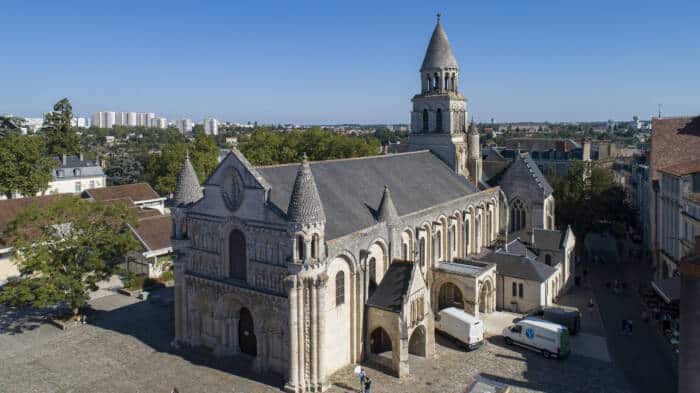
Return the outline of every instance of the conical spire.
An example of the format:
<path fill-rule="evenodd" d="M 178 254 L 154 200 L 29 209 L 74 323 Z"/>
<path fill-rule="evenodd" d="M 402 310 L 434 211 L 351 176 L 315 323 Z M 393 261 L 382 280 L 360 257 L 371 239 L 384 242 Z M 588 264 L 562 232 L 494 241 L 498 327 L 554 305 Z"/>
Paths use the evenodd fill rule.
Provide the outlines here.
<path fill-rule="evenodd" d="M 446 34 L 442 27 L 440 20 L 440 14 L 438 14 L 437 23 L 431 38 L 421 67 L 421 71 L 451 68 L 458 68 L 457 62 L 454 56 Z"/>
<path fill-rule="evenodd" d="M 324 222 L 326 219 L 318 190 L 309 164 L 305 154 L 304 159 L 299 167 L 294 184 L 290 201 L 287 213 L 289 221 L 302 224 Z"/>
<path fill-rule="evenodd" d="M 473 119 L 469 126 L 468 131 L 469 134 L 479 134 L 479 132 L 475 122 L 474 123 Z"/>
<path fill-rule="evenodd" d="M 399 218 L 399 216 L 390 193 L 389 187 L 385 184 L 383 195 L 379 206 L 377 215 L 380 222 L 383 221 L 389 223 L 396 222 Z"/>
<path fill-rule="evenodd" d="M 187 205 L 197 201 L 203 197 L 202 189 L 201 189 L 197 175 L 190 160 L 188 152 L 186 154 L 186 158 L 181 171 L 177 178 L 176 187 L 173 198 L 176 205 Z"/>

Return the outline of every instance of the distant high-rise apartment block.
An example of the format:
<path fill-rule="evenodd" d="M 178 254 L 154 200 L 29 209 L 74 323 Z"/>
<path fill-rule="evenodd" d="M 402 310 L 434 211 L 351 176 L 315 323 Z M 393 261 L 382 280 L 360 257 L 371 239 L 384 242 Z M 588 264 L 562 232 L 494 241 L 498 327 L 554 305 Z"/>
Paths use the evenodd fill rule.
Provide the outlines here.
<path fill-rule="evenodd" d="M 162 117 L 158 117 L 160 118 L 154 118 L 150 119 L 149 124 L 150 127 L 158 128 L 163 129 L 167 128 L 168 124 L 167 119 Z"/>
<path fill-rule="evenodd" d="M 90 119 L 85 117 L 75 117 L 71 119 L 71 125 L 74 127 L 86 128 L 90 127 Z"/>
<path fill-rule="evenodd" d="M 110 128 L 116 126 L 142 126 L 147 127 L 152 126 L 153 122 L 158 119 L 155 115 L 155 113 L 149 112 L 95 112 L 92 116 L 92 124 L 101 128 Z M 164 120 L 167 126 L 167 120 L 160 118 Z M 164 126 L 159 128 L 166 128 Z"/>
<path fill-rule="evenodd" d="M 176 124 L 181 133 L 191 132 L 193 128 L 194 125 L 192 120 L 190 119 L 179 119 Z"/>
<path fill-rule="evenodd" d="M 102 128 L 112 128 L 116 123 L 117 117 L 117 113 L 112 111 L 102 111 L 93 113 L 92 118 L 92 124 L 97 127 Z"/>
<path fill-rule="evenodd" d="M 219 123 L 217 119 L 213 118 L 208 118 L 204 120 L 204 131 L 206 135 L 218 135 L 218 129 Z"/>

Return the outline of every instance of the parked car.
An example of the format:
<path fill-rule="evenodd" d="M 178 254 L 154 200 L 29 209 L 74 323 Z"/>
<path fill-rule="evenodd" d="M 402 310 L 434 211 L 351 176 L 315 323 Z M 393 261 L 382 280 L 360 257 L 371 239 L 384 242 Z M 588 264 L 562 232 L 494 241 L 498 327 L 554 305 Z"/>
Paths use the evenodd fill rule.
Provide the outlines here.
<path fill-rule="evenodd" d="M 545 307 L 536 311 L 531 313 L 529 317 L 534 317 L 562 325 L 568 328 L 571 335 L 576 335 L 580 331 L 581 319 L 581 313 L 576 307 L 555 306 L 557 307 Z"/>
<path fill-rule="evenodd" d="M 561 358 L 568 356 L 570 352 L 569 335 L 568 329 L 561 325 L 539 319 L 531 318 L 527 318 L 505 328 L 502 333 L 504 337 L 506 344 L 515 344 L 541 353 L 546 358 L 554 357 Z"/>
<path fill-rule="evenodd" d="M 460 345 L 470 350 L 477 348 L 483 344 L 483 337 L 484 333 L 483 322 L 479 319 L 471 315 L 456 307 L 449 307 L 439 311 L 436 317 L 435 328 L 442 333 L 448 336 L 454 340 Z"/>

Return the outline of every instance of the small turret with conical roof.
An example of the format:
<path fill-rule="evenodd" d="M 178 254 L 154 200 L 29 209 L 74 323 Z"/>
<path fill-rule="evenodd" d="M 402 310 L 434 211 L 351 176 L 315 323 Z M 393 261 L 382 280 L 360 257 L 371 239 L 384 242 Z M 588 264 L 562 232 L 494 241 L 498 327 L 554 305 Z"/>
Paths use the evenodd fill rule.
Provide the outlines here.
<path fill-rule="evenodd" d="M 385 222 L 389 225 L 395 225 L 399 220 L 399 216 L 391 195 L 388 185 L 385 185 L 383 195 L 378 209 L 377 216 L 379 222 Z"/>
<path fill-rule="evenodd" d="M 290 224 L 290 232 L 294 235 L 293 258 L 296 263 L 308 263 L 322 259 L 325 255 L 323 247 L 326 217 L 316 183 L 309 163 L 305 154 L 297 172 L 287 212 L 287 219 Z"/>
<path fill-rule="evenodd" d="M 469 172 L 469 178 L 477 187 L 482 175 L 482 162 L 480 140 L 479 131 L 473 119 L 468 128 L 468 151 L 467 164 Z"/>
<path fill-rule="evenodd" d="M 189 153 L 187 151 L 183 166 L 180 173 L 177 178 L 175 191 L 173 197 L 173 202 L 179 206 L 185 206 L 194 203 L 203 197 L 202 190 L 195 170 L 194 169 L 189 157 Z"/>

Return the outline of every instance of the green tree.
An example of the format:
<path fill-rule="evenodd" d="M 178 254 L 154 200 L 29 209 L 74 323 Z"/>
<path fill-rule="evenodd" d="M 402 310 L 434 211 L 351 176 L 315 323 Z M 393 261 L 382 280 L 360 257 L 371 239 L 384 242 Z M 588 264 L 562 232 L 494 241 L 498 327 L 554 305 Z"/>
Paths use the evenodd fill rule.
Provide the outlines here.
<path fill-rule="evenodd" d="M 32 196 L 47 189 L 48 185 L 52 178 L 51 172 L 59 163 L 53 159 L 45 156 L 46 147 L 44 141 L 41 137 L 32 135 L 11 135 L 0 138 L 0 193 L 4 194 L 9 200 L 16 191 L 25 196 Z"/>
<path fill-rule="evenodd" d="M 31 206 L 23 210 L 7 227 L 3 235 L 5 242 L 14 246 L 16 261 L 20 275 L 9 279 L 0 292 L 0 302 L 16 306 L 46 307 L 57 304 L 66 304 L 75 312 L 89 300 L 89 292 L 97 289 L 97 282 L 108 278 L 117 271 L 117 265 L 129 251 L 135 250 L 139 246 L 127 225 L 135 223 L 134 212 L 125 204 L 99 204 L 73 196 L 59 197 L 44 207 Z"/>
<path fill-rule="evenodd" d="M 80 153 L 80 139 L 71 125 L 72 113 L 72 106 L 70 102 L 66 97 L 54 104 L 53 111 L 46 114 L 44 120 L 44 126 L 42 130 L 45 136 L 47 143 L 48 154 L 53 155 L 59 155 L 63 154 L 70 155 L 76 155 Z"/>
<path fill-rule="evenodd" d="M 21 127 L 25 124 L 25 119 L 17 117 L 9 116 L 0 116 L 0 137 L 11 135 L 21 134 Z"/>
<path fill-rule="evenodd" d="M 207 136 L 202 133 L 196 133 L 194 141 L 190 143 L 171 143 L 164 146 L 160 156 L 154 156 L 150 158 L 147 168 L 147 174 L 150 182 L 159 193 L 164 194 L 170 194 L 174 191 L 177 177 L 182 167 L 187 152 L 189 152 L 191 160 L 200 181 L 203 182 L 212 172 L 218 164 L 219 151 L 213 137 Z"/>
<path fill-rule="evenodd" d="M 142 180 L 144 170 L 142 164 L 131 155 L 123 153 L 109 160 L 107 169 L 105 171 L 108 181 L 110 185 L 119 185 L 136 183 Z"/>

